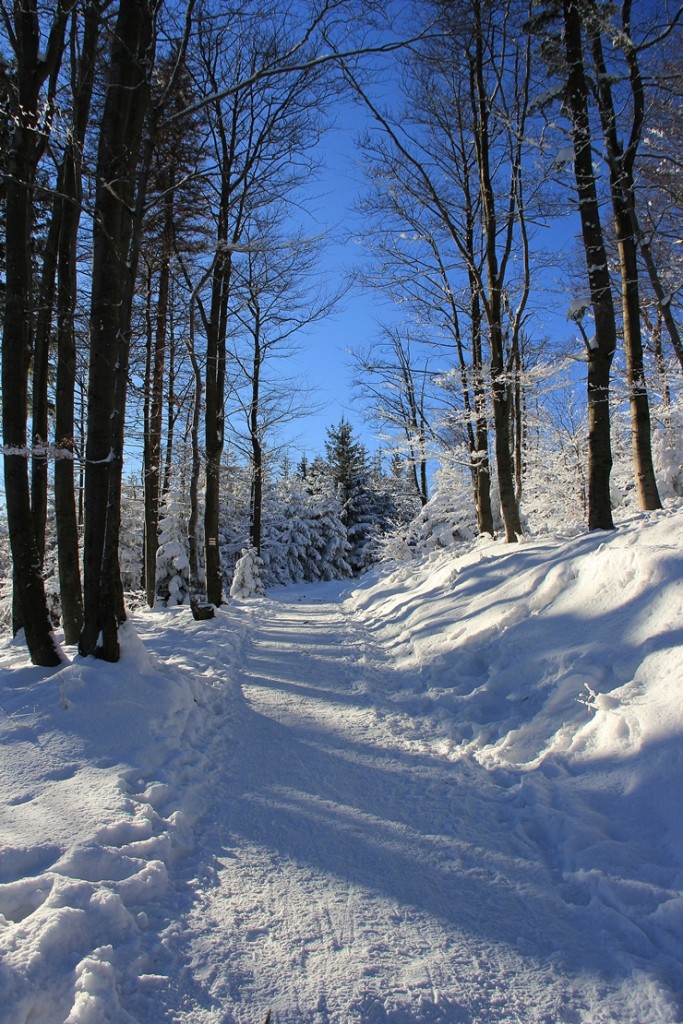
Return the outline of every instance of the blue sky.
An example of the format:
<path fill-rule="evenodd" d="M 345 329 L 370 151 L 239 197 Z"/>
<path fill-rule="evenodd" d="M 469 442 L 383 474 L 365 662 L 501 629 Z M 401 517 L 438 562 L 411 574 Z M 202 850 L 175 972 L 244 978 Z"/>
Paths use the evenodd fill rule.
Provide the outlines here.
<path fill-rule="evenodd" d="M 353 401 L 352 370 L 347 350 L 371 340 L 378 332 L 383 310 L 379 298 L 354 285 L 331 316 L 305 329 L 295 339 L 300 350 L 293 363 L 312 387 L 311 404 L 316 407 L 306 417 L 291 424 L 285 432 L 295 450 L 304 450 L 309 457 L 323 452 L 327 427 L 338 423 L 344 415 L 371 451 L 379 445 L 370 428 L 365 424 L 359 403 Z M 336 125 L 327 133 L 320 146 L 321 162 L 319 181 L 314 189 L 315 197 L 307 208 L 311 224 L 304 223 L 304 231 L 325 231 L 328 239 L 321 263 L 321 271 L 331 292 L 345 280 L 349 271 L 362 259 L 363 249 L 359 242 L 361 221 L 353 209 L 364 189 L 362 168 L 358 164 L 355 140 L 364 122 L 364 113 L 349 102 L 344 102 L 336 113 Z"/>
<path fill-rule="evenodd" d="M 295 340 L 300 349 L 294 363 L 312 387 L 311 402 L 316 407 L 305 417 L 289 425 L 283 433 L 291 443 L 293 456 L 304 450 L 309 457 L 323 452 L 327 427 L 338 423 L 342 416 L 349 420 L 371 453 L 381 446 L 372 427 L 365 422 L 360 401 L 355 400 L 351 380 L 353 371 L 347 350 L 370 342 L 379 334 L 381 322 L 390 322 L 396 315 L 396 308 L 376 294 L 370 294 L 354 285 L 335 314 L 303 331 Z M 327 134 L 321 144 L 320 182 L 309 208 L 312 231 L 327 230 L 329 240 L 320 266 L 333 289 L 351 269 L 363 261 L 364 249 L 360 241 L 363 223 L 354 209 L 366 186 L 355 143 L 360 130 L 369 123 L 365 112 L 346 100 L 337 111 L 337 126 Z M 571 339 L 575 332 L 565 316 L 570 303 L 569 280 L 556 269 L 543 274 L 546 306 L 542 323 L 536 323 L 534 329 L 541 337 L 545 331 L 558 343 Z M 568 203 L 566 216 L 541 229 L 543 246 L 560 254 L 571 251 L 578 226 L 575 212 Z M 573 346 L 577 356 L 582 356 L 582 344 Z"/>

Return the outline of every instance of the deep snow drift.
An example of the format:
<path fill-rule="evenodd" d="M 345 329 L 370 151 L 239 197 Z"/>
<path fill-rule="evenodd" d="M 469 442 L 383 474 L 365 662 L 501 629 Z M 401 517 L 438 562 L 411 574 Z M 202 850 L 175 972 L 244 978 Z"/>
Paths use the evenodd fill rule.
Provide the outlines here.
<path fill-rule="evenodd" d="M 123 658 L 116 667 L 77 657 L 57 671 L 31 668 L 21 647 L 5 642 L 0 649 L 0 1021 L 4 1024 L 262 1024 L 269 1009 L 276 1024 L 359 1024 L 363 1022 L 478 1024 L 672 1024 L 683 1020 L 683 509 L 630 518 L 614 533 L 531 539 L 516 546 L 480 540 L 466 550 L 372 573 L 358 583 L 284 588 L 252 601 L 230 601 L 212 622 L 194 623 L 186 609 L 139 614 L 123 632 Z"/>

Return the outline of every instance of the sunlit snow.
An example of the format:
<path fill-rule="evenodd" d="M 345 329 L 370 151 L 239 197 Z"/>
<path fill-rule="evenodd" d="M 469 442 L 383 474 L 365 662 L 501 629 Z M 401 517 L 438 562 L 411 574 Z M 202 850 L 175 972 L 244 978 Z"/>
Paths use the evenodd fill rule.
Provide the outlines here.
<path fill-rule="evenodd" d="M 281 588 L 250 600 L 230 600 L 211 621 L 194 623 L 187 607 L 137 614 L 122 634 L 122 659 L 116 666 L 77 657 L 55 671 L 30 667 L 22 646 L 5 641 L 0 650 L 0 1021 L 8 1024 L 262 1024 L 270 1010 L 273 1024 L 542 1024 L 673 1024 L 683 1019 L 683 508 L 629 518 L 614 532 L 534 539 L 510 546 L 486 539 L 403 566 L 383 566 L 357 581 Z"/>

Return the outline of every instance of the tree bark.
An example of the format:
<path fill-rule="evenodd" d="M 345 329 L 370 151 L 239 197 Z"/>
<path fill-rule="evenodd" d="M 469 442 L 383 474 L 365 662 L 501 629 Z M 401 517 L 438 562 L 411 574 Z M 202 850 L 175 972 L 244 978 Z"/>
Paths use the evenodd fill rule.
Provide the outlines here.
<path fill-rule="evenodd" d="M 76 453 L 75 428 L 76 349 L 75 320 L 77 289 L 77 245 L 82 199 L 82 151 L 90 111 L 100 25 L 100 14 L 97 3 L 88 3 L 82 13 L 72 15 L 72 41 L 77 42 L 81 17 L 83 22 L 80 56 L 73 73 L 73 113 L 72 132 L 64 154 L 61 170 L 61 226 L 57 259 L 57 348 L 55 434 L 56 458 L 54 472 L 54 494 L 62 620 L 65 643 L 72 645 L 78 642 L 83 623 L 83 604 L 80 563 L 78 517 L 75 496 L 74 457 Z"/>
<path fill-rule="evenodd" d="M 262 359 L 260 340 L 260 325 L 258 304 L 254 302 L 254 323 L 252 332 L 254 345 L 252 365 L 251 392 L 251 401 L 249 409 L 249 432 L 252 451 L 252 463 L 250 531 L 251 543 L 260 556 L 261 544 L 263 494 L 263 454 L 259 431 L 260 378 Z"/>
<path fill-rule="evenodd" d="M 571 118 L 574 153 L 574 168 L 595 330 L 594 340 L 586 345 L 588 362 L 587 385 L 589 442 L 588 463 L 588 529 L 613 529 L 610 493 L 610 476 L 612 464 L 609 398 L 611 366 L 617 343 L 616 324 L 607 257 L 601 224 L 592 157 L 587 87 L 581 35 L 581 22 L 575 0 L 563 0 L 563 14 L 565 49 L 568 73 L 566 98 Z"/>
<path fill-rule="evenodd" d="M 206 587 L 208 601 L 218 607 L 222 602 L 223 590 L 219 537 L 220 491 L 220 467 L 224 442 L 224 401 L 226 354 L 226 333 L 229 269 L 230 256 L 223 254 L 218 257 L 213 275 L 211 309 L 207 333 L 206 381 L 205 398 L 205 432 L 206 478 L 204 523 Z"/>
<path fill-rule="evenodd" d="M 641 510 L 653 510 L 661 508 L 652 458 L 650 413 L 643 358 L 635 207 L 635 187 L 633 167 L 644 115 L 644 93 L 635 55 L 631 55 L 631 81 L 633 101 L 633 116 L 628 147 L 624 152 L 618 137 L 615 112 L 610 82 L 607 73 L 599 27 L 592 26 L 590 31 L 593 59 L 597 74 L 597 98 L 609 167 L 610 189 L 620 266 L 622 316 L 630 412 L 634 473 Z M 623 5 L 626 31 L 629 27 L 629 1 Z"/>
<path fill-rule="evenodd" d="M 57 362 L 55 428 L 55 443 L 57 454 L 54 473 L 55 518 L 58 548 L 58 565 L 63 626 L 65 642 L 70 645 L 77 643 L 83 623 L 83 614 L 78 525 L 75 494 L 74 457 L 76 448 L 74 415 L 76 372 L 76 345 L 74 320 L 77 288 L 76 252 L 81 197 L 80 154 L 70 147 L 65 156 L 62 185 L 64 197 L 58 259 L 57 334 Z"/>
<path fill-rule="evenodd" d="M 60 3 L 54 16 L 46 49 L 41 53 L 39 20 L 35 0 L 26 0 L 22 6 L 15 5 L 14 24 L 17 65 L 18 110 L 7 160 L 6 195 L 6 280 L 2 351 L 2 409 L 5 485 L 8 527 L 13 565 L 15 608 L 23 626 L 32 663 L 44 666 L 57 666 L 61 660 L 52 633 L 43 583 L 41 559 L 33 527 L 28 468 L 27 426 L 29 365 L 32 353 L 33 285 L 30 253 L 33 221 L 33 190 L 39 154 L 38 136 L 38 109 L 41 90 L 49 76 L 56 74 L 62 55 L 66 15 Z"/>
<path fill-rule="evenodd" d="M 59 238 L 61 229 L 62 204 L 60 196 L 62 173 L 58 174 L 57 191 L 53 201 L 43 257 L 41 278 L 38 293 L 38 305 L 33 352 L 32 412 L 31 505 L 35 538 L 41 565 L 44 563 L 45 552 L 48 494 L 49 401 L 48 396 L 49 356 L 52 337 Z"/>
<path fill-rule="evenodd" d="M 472 335 L 472 361 L 474 410 L 475 414 L 473 460 L 475 503 L 479 533 L 494 536 L 493 512 L 491 502 L 491 490 L 489 448 L 489 432 L 486 407 L 486 390 L 483 365 L 481 304 L 474 276 L 470 269 L 469 274 L 471 291 L 470 312 Z M 470 251 L 474 253 L 473 240 L 469 232 Z"/>
<path fill-rule="evenodd" d="M 145 435 L 144 453 L 145 539 L 145 584 L 146 596 L 149 607 L 153 607 L 156 595 L 156 556 L 158 545 L 162 450 L 162 425 L 165 359 L 166 354 L 170 273 L 170 258 L 167 251 L 163 255 L 159 276 L 151 374 L 151 396 L 149 418 Z"/>
<path fill-rule="evenodd" d="M 502 288 L 497 253 L 497 225 L 494 193 L 490 175 L 489 146 L 489 112 L 483 76 L 484 46 L 479 4 L 475 1 L 475 50 L 472 69 L 473 81 L 473 100 L 476 121 L 475 140 L 482 206 L 487 284 L 487 293 L 485 307 L 489 330 L 496 464 L 501 508 L 507 543 L 516 542 L 522 531 L 514 481 L 510 425 L 511 387 L 506 370 L 504 355 Z"/>
<path fill-rule="evenodd" d="M 85 489 L 84 598 L 84 624 L 79 643 L 82 655 L 97 654 L 110 661 L 119 659 L 118 626 L 125 616 L 118 564 L 118 542 L 122 464 L 122 449 L 130 331 L 131 259 L 130 248 L 135 208 L 135 172 L 138 164 L 143 122 L 148 100 L 147 73 L 154 31 L 154 6 L 147 0 L 121 0 L 112 46 L 109 74 L 99 140 L 93 240 L 93 261 Z"/>
<path fill-rule="evenodd" d="M 194 619 L 207 619 L 213 617 L 213 607 L 209 606 L 205 587 L 202 583 L 199 560 L 200 547 L 198 534 L 199 520 L 199 503 L 198 496 L 201 467 L 201 458 L 199 438 L 203 388 L 202 375 L 195 347 L 195 311 L 199 293 L 211 273 L 210 269 L 192 291 L 190 298 L 189 321 L 189 332 L 186 345 L 191 362 L 195 384 L 195 388 L 191 427 L 191 440 L 192 460 L 189 492 L 190 502 L 190 513 L 188 525 L 189 571 L 190 603 Z"/>

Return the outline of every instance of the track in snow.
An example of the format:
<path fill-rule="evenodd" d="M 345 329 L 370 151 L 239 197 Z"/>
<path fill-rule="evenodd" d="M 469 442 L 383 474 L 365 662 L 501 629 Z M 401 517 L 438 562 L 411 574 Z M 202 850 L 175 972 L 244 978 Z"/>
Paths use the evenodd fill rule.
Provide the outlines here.
<path fill-rule="evenodd" d="M 174 1019 L 185 1024 L 260 1024 L 270 1009 L 274 1024 L 359 1024 L 363 1022 L 478 1024 L 613 1022 L 630 1000 L 620 964 L 601 946 L 587 954 L 597 932 L 589 910 L 564 891 L 535 836 L 537 826 L 515 786 L 470 762 L 452 762 L 397 732 L 394 698 L 408 686 L 340 604 L 303 596 L 326 589 L 289 590 L 250 609 L 237 667 L 244 701 L 233 736 L 222 735 L 218 720 L 212 748 L 206 750 L 211 801 L 201 821 L 193 907 L 183 926 L 193 982 Z"/>

